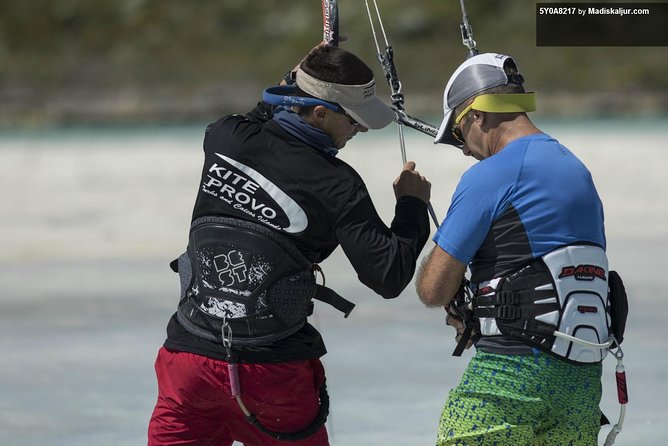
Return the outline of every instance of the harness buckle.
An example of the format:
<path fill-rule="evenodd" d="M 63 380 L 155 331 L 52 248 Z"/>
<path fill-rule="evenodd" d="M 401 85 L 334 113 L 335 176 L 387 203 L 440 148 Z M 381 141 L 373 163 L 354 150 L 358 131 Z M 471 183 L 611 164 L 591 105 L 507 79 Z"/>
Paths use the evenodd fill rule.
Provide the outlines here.
<path fill-rule="evenodd" d="M 496 299 L 498 304 L 502 305 L 513 304 L 518 303 L 514 293 L 515 292 L 509 291 L 500 291 L 496 293 Z"/>
<path fill-rule="evenodd" d="M 516 307 L 509 305 L 503 305 L 496 307 L 497 311 L 497 318 L 504 319 L 516 319 L 520 317 L 520 309 Z"/>

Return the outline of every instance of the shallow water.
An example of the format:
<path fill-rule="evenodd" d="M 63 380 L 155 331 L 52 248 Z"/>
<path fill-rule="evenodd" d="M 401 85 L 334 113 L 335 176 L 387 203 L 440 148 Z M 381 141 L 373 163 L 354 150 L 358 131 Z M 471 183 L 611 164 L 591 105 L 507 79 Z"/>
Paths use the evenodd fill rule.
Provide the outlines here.
<path fill-rule="evenodd" d="M 3 205 L 0 209 L 0 350 L 0 439 L 10 445 L 78 445 L 115 446 L 145 444 L 146 425 L 157 394 L 152 365 L 177 298 L 177 278 L 166 265 L 184 249 L 201 160 L 202 127 L 119 129 L 59 129 L 37 132 L 4 132 L 0 134 L 0 187 Z M 449 356 L 455 344 L 451 331 L 444 325 L 442 311 L 422 308 L 411 286 L 394 301 L 384 301 L 360 285 L 339 249 L 324 265 L 328 283 L 358 305 L 347 321 L 331 308 L 319 305 L 312 321 L 323 333 L 329 352 L 324 358 L 333 408 L 328 424 L 332 445 L 433 445 L 437 421 L 449 389 L 455 385 L 472 352 L 459 359 Z M 668 309 L 662 286 L 668 264 L 664 253 L 668 240 L 668 181 L 665 176 L 668 123 L 663 121 L 633 125 L 625 122 L 561 123 L 545 121 L 539 125 L 569 147 L 589 166 L 606 209 L 608 251 L 612 268 L 622 272 L 632 302 L 624 347 L 630 397 L 626 421 L 616 445 L 665 445 L 668 441 L 665 373 L 668 361 L 662 328 Z M 391 183 L 402 165 L 394 128 L 374 134 L 359 135 L 340 155 L 363 175 L 381 215 L 389 224 L 393 209 Z M 407 131 L 407 152 L 433 184 L 433 205 L 440 219 L 445 214 L 452 192 L 462 172 L 475 160 L 464 158 L 456 149 L 433 145 L 427 137 Z M 618 412 L 614 382 L 614 359 L 604 362 L 604 411 L 613 422 Z"/>

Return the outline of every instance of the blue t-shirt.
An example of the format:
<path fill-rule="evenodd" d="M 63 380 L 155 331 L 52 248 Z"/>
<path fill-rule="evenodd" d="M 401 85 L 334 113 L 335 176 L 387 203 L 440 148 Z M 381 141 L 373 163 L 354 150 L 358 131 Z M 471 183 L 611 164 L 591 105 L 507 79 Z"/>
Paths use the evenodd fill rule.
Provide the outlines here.
<path fill-rule="evenodd" d="M 446 216 L 433 239 L 445 251 L 458 260 L 469 265 L 471 272 L 471 282 L 475 284 L 504 275 L 561 246 L 578 242 L 593 243 L 605 249 L 605 241 L 603 208 L 589 171 L 576 156 L 552 137 L 542 133 L 523 137 L 513 141 L 496 154 L 477 163 L 464 173 L 456 189 Z"/>
<path fill-rule="evenodd" d="M 446 217 L 434 237 L 434 241 L 449 254 L 464 263 L 470 264 L 474 283 L 500 276 L 498 270 L 516 267 L 533 258 L 539 257 L 561 246 L 578 242 L 592 243 L 605 248 L 603 208 L 589 171 L 575 155 L 548 135 L 542 133 L 518 138 L 498 153 L 477 163 L 464 173 L 456 189 Z"/>

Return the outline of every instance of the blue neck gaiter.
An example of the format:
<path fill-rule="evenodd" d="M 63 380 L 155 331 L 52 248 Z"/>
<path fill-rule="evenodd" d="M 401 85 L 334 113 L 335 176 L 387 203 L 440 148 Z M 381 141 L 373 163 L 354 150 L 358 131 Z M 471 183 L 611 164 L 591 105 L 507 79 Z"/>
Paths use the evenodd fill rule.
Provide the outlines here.
<path fill-rule="evenodd" d="M 288 107 L 278 107 L 274 113 L 273 118 L 286 132 L 308 145 L 316 149 L 335 157 L 338 153 L 338 149 L 333 146 L 333 142 L 329 136 L 322 130 L 312 126 L 303 120 L 298 114 Z"/>

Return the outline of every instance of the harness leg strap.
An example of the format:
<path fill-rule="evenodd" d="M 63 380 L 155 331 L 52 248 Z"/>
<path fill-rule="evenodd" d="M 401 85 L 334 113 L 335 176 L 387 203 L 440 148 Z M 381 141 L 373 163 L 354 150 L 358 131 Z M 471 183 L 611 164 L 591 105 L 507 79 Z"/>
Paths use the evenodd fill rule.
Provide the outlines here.
<path fill-rule="evenodd" d="M 232 394 L 235 398 L 247 421 L 255 426 L 262 432 L 278 440 L 291 441 L 297 441 L 308 437 L 316 433 L 326 421 L 329 413 L 329 397 L 325 382 L 321 385 L 319 393 L 320 404 L 318 412 L 311 424 L 301 431 L 293 432 L 278 432 L 270 430 L 261 424 L 256 415 L 250 412 L 243 402 L 241 395 L 240 383 L 238 373 L 238 368 L 236 363 L 228 363 L 228 368 L 230 383 L 232 390 Z"/>
<path fill-rule="evenodd" d="M 466 323 L 465 328 L 457 345 L 455 349 L 452 354 L 452 356 L 457 356 L 457 357 L 461 356 L 467 344 L 471 337 L 474 328 L 474 324 L 470 323 Z"/>

